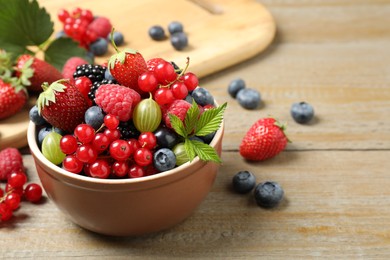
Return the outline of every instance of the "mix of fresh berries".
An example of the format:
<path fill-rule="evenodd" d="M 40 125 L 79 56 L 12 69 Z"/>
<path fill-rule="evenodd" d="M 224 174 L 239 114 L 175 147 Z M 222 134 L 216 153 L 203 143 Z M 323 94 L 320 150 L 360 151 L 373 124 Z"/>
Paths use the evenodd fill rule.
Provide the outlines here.
<path fill-rule="evenodd" d="M 247 132 L 244 137 L 240 145 L 239 150 L 240 154 L 246 159 L 254 161 L 260 161 L 265 160 L 271 158 L 275 156 L 284 150 L 286 146 L 289 141 L 287 137 L 284 132 L 285 126 L 279 123 L 276 119 L 272 118 L 262 118 L 254 123 Z"/>
<path fill-rule="evenodd" d="M 111 22 L 107 17 L 94 15 L 91 10 L 77 7 L 70 12 L 64 9 L 59 10 L 57 15 L 59 20 L 63 25 L 63 33 L 59 33 L 63 37 L 69 37 L 78 42 L 80 46 L 88 50 L 98 57 L 106 54 L 108 50 L 108 46 L 111 41 L 114 41 L 117 46 L 124 44 L 124 37 L 122 33 L 116 32 L 111 36 L 111 32 L 113 27 Z"/>
<path fill-rule="evenodd" d="M 27 175 L 25 174 L 22 157 L 19 151 L 15 148 L 4 148 L 0 153 L 0 180 L 6 182 L 4 189 L 0 187 L 0 222 L 4 222 L 11 219 L 15 210 L 18 210 L 23 199 L 33 203 L 37 203 L 41 200 L 42 194 L 42 189 L 40 185 L 35 183 L 31 183 L 27 184 Z"/>
<path fill-rule="evenodd" d="M 228 91 L 229 95 L 237 100 L 241 107 L 246 108 L 244 109 L 252 110 L 258 108 L 261 102 L 261 96 L 258 90 L 250 88 L 246 88 L 246 84 L 244 80 L 240 78 L 238 78 L 231 81 L 228 86 Z"/>
<path fill-rule="evenodd" d="M 168 31 L 170 36 L 169 39 L 171 44 L 174 48 L 175 49 L 179 51 L 184 50 L 188 45 L 188 37 L 186 33 L 184 32 L 184 28 L 182 23 L 177 21 L 173 21 L 168 24 Z M 165 31 L 163 27 L 159 25 L 154 25 L 149 28 L 149 29 L 148 33 L 151 38 L 156 41 L 161 41 L 167 38 Z"/>
<path fill-rule="evenodd" d="M 132 178 L 145 176 L 169 170 L 193 159 L 196 154 L 202 159 L 220 162 L 215 150 L 208 145 L 212 140 L 222 121 L 223 112 L 226 106 L 216 107 L 212 95 L 205 89 L 198 86 L 199 82 L 196 75 L 188 71 L 189 59 L 184 69 L 180 69 L 176 64 L 157 58 L 146 61 L 139 52 L 132 50 L 118 51 L 113 55 L 106 66 L 91 64 L 72 65 L 74 71 L 71 79 L 61 79 L 49 85 L 43 85 L 45 90 L 40 94 L 36 105 L 30 111 L 30 120 L 36 124 L 38 132 L 37 141 L 42 153 L 48 160 L 70 172 L 97 178 Z M 187 155 L 186 146 L 193 146 L 191 154 Z M 208 127 L 210 121 L 213 125 Z"/>
<path fill-rule="evenodd" d="M 314 108 L 308 103 L 303 101 L 301 102 L 295 103 L 291 106 L 291 110 L 290 111 L 291 115 L 295 121 L 296 122 L 300 124 L 305 124 L 310 122 L 314 116 Z"/>

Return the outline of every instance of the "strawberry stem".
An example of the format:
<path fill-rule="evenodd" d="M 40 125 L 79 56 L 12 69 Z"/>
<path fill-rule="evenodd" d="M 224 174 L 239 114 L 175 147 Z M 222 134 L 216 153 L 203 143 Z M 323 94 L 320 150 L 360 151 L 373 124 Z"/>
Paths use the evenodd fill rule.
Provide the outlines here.
<path fill-rule="evenodd" d="M 115 28 L 113 27 L 110 34 L 110 39 L 113 46 L 116 52 L 119 53 L 119 51 L 115 43 L 113 35 L 115 30 Z"/>

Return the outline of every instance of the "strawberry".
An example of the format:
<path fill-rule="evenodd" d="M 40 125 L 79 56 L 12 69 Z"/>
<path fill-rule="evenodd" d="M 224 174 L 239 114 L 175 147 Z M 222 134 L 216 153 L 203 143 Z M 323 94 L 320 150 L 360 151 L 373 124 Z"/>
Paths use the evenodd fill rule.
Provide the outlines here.
<path fill-rule="evenodd" d="M 108 65 L 108 67 L 112 75 L 120 84 L 133 89 L 142 95 L 146 94 L 138 88 L 138 77 L 143 73 L 147 71 L 147 67 L 146 62 L 142 55 L 137 51 L 130 49 L 123 51 L 119 52 L 117 48 L 114 43 L 114 47 L 118 53 L 111 56 Z"/>
<path fill-rule="evenodd" d="M 244 137 L 241 143 L 239 150 L 240 153 L 245 159 L 257 161 L 265 160 L 275 156 L 285 149 L 286 146 L 289 141 L 287 137 L 284 132 L 285 127 L 273 118 L 263 118 L 254 123 L 248 131 Z"/>
<path fill-rule="evenodd" d="M 0 77 L 0 120 L 9 117 L 14 114 L 21 110 L 27 101 L 27 91 L 23 86 L 19 85 L 14 86 L 12 83 L 5 82 Z"/>
<path fill-rule="evenodd" d="M 88 60 L 87 62 L 85 59 L 78 57 L 70 57 L 65 63 L 62 70 L 62 77 L 66 79 L 73 79 L 73 75 L 79 65 L 88 64 Z"/>
<path fill-rule="evenodd" d="M 42 86 L 44 90 L 39 96 L 37 102 L 38 110 L 45 120 L 53 126 L 61 129 L 69 133 L 73 132 L 75 127 L 83 122 L 85 111 L 89 108 L 83 95 L 78 88 L 71 84 L 69 80 L 63 79 L 54 82 L 49 86 L 46 82 Z"/>
<path fill-rule="evenodd" d="M 17 171 L 24 170 L 23 161 L 22 157 L 18 149 L 9 147 L 4 149 L 0 151 L 0 181 L 8 180 L 7 179 L 8 175 L 12 173 Z"/>
<path fill-rule="evenodd" d="M 42 86 L 41 88 L 42 83 L 47 82 L 49 85 L 53 82 L 62 78 L 62 73 L 52 65 L 44 61 L 30 55 L 25 54 L 18 57 L 15 68 L 17 78 L 18 76 L 23 78 L 23 82 L 27 82 L 27 90 L 35 92 L 42 92 Z"/>

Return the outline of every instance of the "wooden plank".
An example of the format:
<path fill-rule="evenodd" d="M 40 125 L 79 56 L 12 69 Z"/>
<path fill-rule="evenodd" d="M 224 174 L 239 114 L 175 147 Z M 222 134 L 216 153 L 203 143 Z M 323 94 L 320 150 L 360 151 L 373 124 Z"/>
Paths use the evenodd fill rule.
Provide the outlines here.
<path fill-rule="evenodd" d="M 320 151 L 309 152 L 285 152 L 271 160 L 261 163 L 251 164 L 237 158 L 237 152 L 223 152 L 224 161 L 212 190 L 206 199 L 191 217 L 181 224 L 167 231 L 135 238 L 117 238 L 101 236 L 82 229 L 68 221 L 49 200 L 39 205 L 34 205 L 24 202 L 12 221 L 0 224 L 2 238 L 0 242 L 0 255 L 5 258 L 104 257 L 116 258 L 127 257 L 149 258 L 160 257 L 168 259 L 174 256 L 182 258 L 191 257 L 212 259 L 233 257 L 238 258 L 303 258 L 322 257 L 333 258 L 384 258 L 390 254 L 389 243 L 390 201 L 386 198 L 390 196 L 388 173 L 390 151 L 351 152 L 339 151 L 326 152 Z M 233 193 L 231 189 L 231 178 L 238 170 L 250 170 L 257 176 L 257 182 L 272 180 L 279 182 L 285 190 L 285 200 L 275 210 L 265 210 L 256 205 L 251 194 L 241 195 Z M 26 154 L 24 161 L 29 170 L 30 181 L 38 181 L 31 156 Z"/>

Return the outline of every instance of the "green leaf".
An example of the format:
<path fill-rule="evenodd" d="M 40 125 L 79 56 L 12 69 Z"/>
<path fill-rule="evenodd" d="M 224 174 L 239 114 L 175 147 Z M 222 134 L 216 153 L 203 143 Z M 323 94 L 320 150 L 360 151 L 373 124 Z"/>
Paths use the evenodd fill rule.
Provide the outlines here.
<path fill-rule="evenodd" d="M 199 157 L 202 161 L 210 161 L 220 163 L 222 162 L 214 148 L 202 142 L 194 140 L 188 140 L 190 143 L 191 141 L 192 147 L 195 152 Z"/>
<path fill-rule="evenodd" d="M 168 114 L 172 127 L 175 131 L 178 134 L 185 138 L 187 137 L 186 131 L 183 123 L 176 115 L 172 114 Z"/>
<path fill-rule="evenodd" d="M 45 61 L 51 64 L 61 71 L 63 66 L 68 59 L 72 57 L 76 56 L 80 57 L 84 59 L 88 59 L 86 50 L 78 46 L 78 43 L 69 38 L 58 38 L 52 42 L 48 47 L 45 52 Z"/>
<path fill-rule="evenodd" d="M 199 116 L 200 112 L 199 108 L 195 101 L 193 101 L 191 107 L 189 108 L 185 117 L 184 123 L 185 127 L 186 134 L 189 135 L 193 132 L 197 121 Z"/>
<path fill-rule="evenodd" d="M 50 18 L 50 16 L 44 8 L 40 8 L 36 0 L 28 1 L 30 0 L 0 0 L 0 46 L 8 51 L 14 52 L 10 46 L 15 45 L 22 47 L 34 45 L 36 46 L 40 45 L 49 39 L 54 30 L 54 25 Z M 20 47 L 17 51 L 21 51 Z"/>
<path fill-rule="evenodd" d="M 196 157 L 196 153 L 195 152 L 194 147 L 190 139 L 186 138 L 184 142 L 184 146 L 185 150 L 190 162 Z"/>
<path fill-rule="evenodd" d="M 223 119 L 223 114 L 226 108 L 227 104 L 228 103 L 224 103 L 224 104 L 218 107 L 207 110 L 201 114 L 201 115 L 198 121 L 196 121 L 195 130 L 195 135 L 200 136 L 204 136 L 214 132 L 219 129 L 221 123 Z"/>

